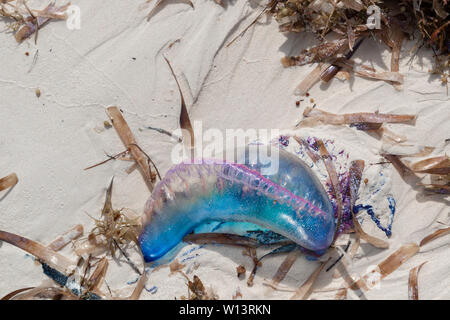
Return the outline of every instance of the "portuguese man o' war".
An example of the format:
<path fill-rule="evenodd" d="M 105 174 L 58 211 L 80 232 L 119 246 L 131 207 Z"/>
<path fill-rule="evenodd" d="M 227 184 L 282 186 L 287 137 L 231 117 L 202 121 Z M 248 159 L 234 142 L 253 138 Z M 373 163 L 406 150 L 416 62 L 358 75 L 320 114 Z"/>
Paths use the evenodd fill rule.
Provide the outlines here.
<path fill-rule="evenodd" d="M 252 160 L 248 146 L 235 163 L 219 160 L 203 160 L 199 163 L 195 162 L 179 164 L 169 170 L 164 179 L 159 182 L 146 205 L 143 221 L 143 229 L 139 238 L 142 252 L 146 262 L 158 260 L 181 242 L 184 237 L 200 225 L 211 221 L 249 222 L 270 230 L 290 239 L 303 248 L 313 251 L 321 251 L 328 248 L 334 239 L 336 225 L 333 207 L 324 188 L 309 166 L 296 156 L 281 149 L 276 148 L 278 170 L 268 173 L 258 157 L 256 162 Z"/>

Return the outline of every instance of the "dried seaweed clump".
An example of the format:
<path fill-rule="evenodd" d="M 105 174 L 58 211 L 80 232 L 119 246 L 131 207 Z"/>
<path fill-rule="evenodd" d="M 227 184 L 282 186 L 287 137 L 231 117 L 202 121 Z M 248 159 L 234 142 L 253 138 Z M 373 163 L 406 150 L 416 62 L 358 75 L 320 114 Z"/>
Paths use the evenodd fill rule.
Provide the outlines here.
<path fill-rule="evenodd" d="M 16 0 L 0 0 L 0 17 L 4 17 L 12 21 L 8 26 L 11 30 L 15 32 L 15 38 L 18 43 L 20 43 L 34 34 L 36 36 L 35 40 L 36 42 L 38 30 L 52 19 L 57 20 L 64 20 L 67 18 L 66 11 L 70 5 L 70 2 L 61 6 L 56 6 L 54 2 L 50 2 L 43 10 L 30 9 L 25 1 Z"/>
<path fill-rule="evenodd" d="M 136 243 L 136 245 L 139 245 L 138 238 L 140 227 L 139 217 L 130 217 L 122 212 L 122 210 L 117 210 L 113 209 L 111 200 L 112 192 L 113 180 L 112 180 L 107 190 L 105 203 L 101 215 L 101 219 L 95 219 L 95 226 L 89 235 L 86 243 L 77 246 L 76 250 L 78 255 L 91 254 L 100 250 L 106 250 L 114 257 L 117 249 L 122 252 L 121 245 L 127 245 L 132 242 Z"/>
<path fill-rule="evenodd" d="M 329 62 L 334 63 L 337 58 L 347 58 L 344 53 L 348 51 L 352 52 L 358 39 L 371 38 L 382 40 L 392 51 L 391 72 L 398 72 L 398 61 L 402 42 L 405 37 L 418 39 L 416 49 L 425 46 L 432 49 L 435 54 L 435 63 L 433 68 L 430 72 L 441 75 L 443 84 L 447 84 L 449 72 L 450 34 L 449 5 L 447 0 L 403 0 L 399 1 L 345 0 L 273 0 L 271 5 L 271 12 L 279 23 L 280 32 L 311 32 L 319 39 L 319 44 L 302 52 L 298 56 L 282 58 L 282 62 L 285 66 L 300 65 L 317 62 Z M 330 41 L 324 37 L 331 35 L 334 40 Z"/>
<path fill-rule="evenodd" d="M 184 296 L 181 297 L 182 300 L 216 300 L 219 298 L 214 292 L 211 288 L 206 289 L 200 278 L 196 275 L 194 275 L 193 280 L 188 280 L 188 299 Z"/>

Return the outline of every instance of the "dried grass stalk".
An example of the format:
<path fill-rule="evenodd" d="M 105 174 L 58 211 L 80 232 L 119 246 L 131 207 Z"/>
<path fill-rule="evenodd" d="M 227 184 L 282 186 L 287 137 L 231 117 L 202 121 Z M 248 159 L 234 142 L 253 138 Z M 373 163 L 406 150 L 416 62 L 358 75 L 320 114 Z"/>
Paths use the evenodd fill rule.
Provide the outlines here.
<path fill-rule="evenodd" d="M 354 259 L 353 258 L 357 252 L 360 246 L 360 236 L 358 235 L 356 235 L 356 239 L 355 240 L 352 244 L 349 250 L 348 256 L 350 259 Z"/>
<path fill-rule="evenodd" d="M 6 189 L 11 188 L 17 184 L 18 182 L 18 178 L 16 174 L 17 173 L 12 173 L 7 176 L 0 179 L 0 191 L 2 191 Z"/>
<path fill-rule="evenodd" d="M 55 251 L 59 251 L 72 241 L 80 237 L 83 233 L 83 226 L 80 224 L 74 227 L 56 239 L 50 244 L 49 243 L 48 248 Z"/>
<path fill-rule="evenodd" d="M 106 257 L 103 257 L 98 263 L 96 268 L 87 281 L 86 286 L 89 292 L 99 293 L 100 288 L 102 285 L 106 276 L 107 271 L 109 263 Z"/>
<path fill-rule="evenodd" d="M 350 287 L 354 290 L 361 289 L 365 290 L 369 290 L 375 286 L 378 282 L 392 273 L 413 256 L 419 251 L 420 247 L 416 243 L 411 243 L 402 246 L 380 263 L 378 264 L 377 268 L 366 274 L 357 281 L 353 283 Z"/>
<path fill-rule="evenodd" d="M 399 123 L 411 124 L 415 121 L 416 117 L 415 115 L 398 115 L 378 113 L 379 112 L 371 113 L 364 113 L 334 114 L 315 108 L 307 107 L 303 113 L 304 119 L 296 127 L 314 126 L 322 124 L 340 125 L 367 124 Z"/>
<path fill-rule="evenodd" d="M 52 268 L 66 275 L 70 274 L 74 271 L 77 263 L 65 257 L 45 246 L 39 243 L 21 236 L 4 231 L 0 231 L 0 240 L 4 241 L 13 245 L 29 253 L 39 259 L 41 263 L 45 263 Z"/>
<path fill-rule="evenodd" d="M 129 127 L 122 114 L 118 108 L 114 106 L 106 108 L 111 121 L 119 136 L 127 149 L 129 149 L 131 154 L 134 159 L 138 164 L 140 168 L 145 181 L 150 191 L 153 191 L 153 182 L 154 178 L 149 164 L 149 160 L 145 154 L 138 146 L 134 136 Z"/>
<path fill-rule="evenodd" d="M 338 234 L 339 229 L 340 231 L 340 226 L 342 218 L 343 209 L 342 198 L 342 191 L 340 188 L 338 175 L 331 156 L 327 150 L 324 144 L 321 140 L 316 140 L 317 145 L 322 159 L 325 165 L 331 184 L 333 193 L 334 192 L 337 204 L 337 220 L 335 236 L 335 241 Z"/>
<path fill-rule="evenodd" d="M 147 280 L 147 276 L 145 272 L 143 272 L 138 281 L 135 288 L 132 293 L 128 298 L 128 300 L 139 300 L 139 298 L 145 286 L 145 284 Z"/>
<path fill-rule="evenodd" d="M 356 215 L 352 215 L 353 222 L 355 230 L 359 237 L 372 245 L 378 248 L 380 248 L 384 249 L 389 248 L 389 244 L 388 242 L 370 235 L 365 232 L 362 228 L 359 222 L 355 216 Z"/>
<path fill-rule="evenodd" d="M 154 6 L 148 14 L 147 17 L 147 21 L 149 21 L 156 11 L 157 8 L 159 8 L 164 0 L 158 0 Z M 194 4 L 189 0 L 185 0 L 183 1 L 190 5 L 193 10 L 194 8 Z M 147 2 L 149 2 L 148 0 Z"/>
<path fill-rule="evenodd" d="M 404 76 L 396 71 L 378 71 L 369 66 L 363 65 L 364 64 L 359 64 L 352 60 L 344 60 L 340 59 L 335 62 L 335 64 L 347 70 L 352 71 L 357 75 L 361 77 L 370 79 L 375 80 L 381 80 L 389 82 L 393 82 L 401 85 L 404 81 Z"/>
<path fill-rule="evenodd" d="M 321 63 L 309 73 L 296 88 L 294 94 L 296 95 L 303 96 L 317 83 L 321 80 L 321 78 L 322 74 L 332 66 L 331 63 Z"/>
<path fill-rule="evenodd" d="M 408 284 L 408 296 L 409 300 L 419 300 L 418 281 L 418 274 L 422 267 L 427 261 L 426 261 L 421 264 L 410 270 Z"/>
<path fill-rule="evenodd" d="M 396 25 L 393 25 L 393 28 L 391 36 L 392 46 L 391 45 L 392 50 L 391 61 L 391 71 L 394 72 L 398 72 L 399 70 L 399 65 L 400 53 L 402 45 L 404 38 L 404 34 L 400 27 Z"/>
<path fill-rule="evenodd" d="M 345 19 L 346 19 L 347 31 L 348 42 L 349 50 L 351 51 L 355 50 L 353 48 L 355 44 L 356 38 L 356 36 L 351 24 L 350 20 L 344 15 Z"/>
<path fill-rule="evenodd" d="M 324 262 L 321 263 L 321 264 L 310 276 L 303 284 L 295 293 L 290 299 L 293 300 L 307 300 L 312 291 L 313 286 L 318 277 L 320 273 L 323 269 L 328 261 Z"/>
<path fill-rule="evenodd" d="M 23 288 L 15 290 L 9 293 L 0 299 L 1 300 L 10 300 L 16 296 L 17 295 L 24 292 L 36 288 L 34 287 L 25 287 L 27 288 Z"/>
<path fill-rule="evenodd" d="M 351 208 L 351 212 L 353 212 L 352 210 L 355 203 L 358 197 L 358 193 L 360 186 L 361 181 L 363 172 L 365 166 L 365 162 L 362 160 L 356 160 L 351 162 L 349 170 L 349 189 L 348 189 L 350 200 Z"/>
<path fill-rule="evenodd" d="M 301 251 L 297 249 L 290 252 L 283 261 L 281 265 L 279 267 L 272 279 L 271 284 L 273 287 L 277 287 L 280 282 L 283 281 L 289 271 L 299 256 L 300 256 L 301 252 Z"/>
<path fill-rule="evenodd" d="M 299 144 L 305 148 L 305 151 L 310 158 L 314 163 L 317 163 L 320 159 L 320 157 L 314 152 L 309 144 L 303 139 L 299 137 L 295 136 L 294 137 L 294 138 Z"/>
<path fill-rule="evenodd" d="M 404 245 L 392 254 L 386 259 L 378 265 L 382 278 L 383 278 L 395 271 L 399 267 L 410 258 L 416 254 L 419 250 L 419 246 L 414 243 Z"/>
<path fill-rule="evenodd" d="M 14 300 L 79 300 L 80 298 L 72 293 L 71 291 L 66 288 L 57 287 L 53 285 L 42 285 L 32 289 L 25 292 L 19 294 L 12 298 Z"/>
<path fill-rule="evenodd" d="M 412 173 L 412 172 L 408 166 L 406 166 L 400 158 L 399 156 L 390 154 L 382 154 L 382 156 L 392 163 L 392 164 L 396 169 L 399 173 L 401 177 L 404 177 Z"/>
<path fill-rule="evenodd" d="M 124 151 L 112 156 L 111 155 L 107 155 L 108 157 L 109 158 L 105 160 L 90 166 L 84 169 L 85 170 L 89 170 L 96 167 L 104 164 L 112 160 L 121 159 L 125 160 L 129 160 L 134 161 L 133 159 L 128 158 L 128 159 L 124 157 L 129 153 L 129 151 L 128 149 Z"/>
<path fill-rule="evenodd" d="M 253 286 L 254 276 L 255 278 L 256 272 L 258 267 L 262 265 L 261 261 L 257 258 L 256 249 L 257 248 L 246 247 L 244 251 L 243 250 L 243 255 L 249 256 L 251 258 L 254 265 L 250 274 L 247 280 L 247 284 L 249 287 Z"/>
<path fill-rule="evenodd" d="M 260 17 L 270 9 L 271 4 L 269 1 L 269 3 L 256 17 L 253 21 L 236 36 L 226 45 L 226 49 L 227 48 L 233 44 L 236 40 L 244 35 L 250 27 L 254 25 L 260 18 Z M 219 0 L 217 1 L 221 1 L 223 0 Z"/>
<path fill-rule="evenodd" d="M 174 71 L 171 65 L 169 60 L 164 56 L 165 59 L 176 82 L 180 95 L 181 101 L 180 124 L 181 129 L 183 129 L 183 134 L 185 141 L 185 147 L 189 149 L 190 148 L 194 148 L 195 143 L 194 138 L 194 133 L 187 109 L 184 97 L 182 92 L 181 87 Z M 185 134 L 186 130 L 189 134 Z M 190 141 L 190 145 L 186 144 Z"/>
<path fill-rule="evenodd" d="M 434 232 L 427 236 L 420 242 L 419 246 L 421 247 L 430 242 L 440 237 L 450 234 L 450 227 L 447 228 L 441 229 L 440 229 Z"/>
<path fill-rule="evenodd" d="M 353 206 L 356 200 L 361 180 L 364 167 L 364 161 L 360 160 L 356 160 L 351 163 L 349 171 L 350 177 L 350 186 L 349 190 L 350 194 L 351 212 L 353 212 Z M 353 224 L 359 240 L 360 238 L 363 239 L 374 246 L 378 248 L 388 248 L 389 246 L 388 242 L 370 235 L 365 232 L 362 228 L 359 222 L 354 214 L 352 213 Z"/>
<path fill-rule="evenodd" d="M 445 155 L 443 156 L 433 157 L 415 163 L 410 165 L 411 170 L 418 173 L 442 174 L 450 174 L 450 158 Z"/>

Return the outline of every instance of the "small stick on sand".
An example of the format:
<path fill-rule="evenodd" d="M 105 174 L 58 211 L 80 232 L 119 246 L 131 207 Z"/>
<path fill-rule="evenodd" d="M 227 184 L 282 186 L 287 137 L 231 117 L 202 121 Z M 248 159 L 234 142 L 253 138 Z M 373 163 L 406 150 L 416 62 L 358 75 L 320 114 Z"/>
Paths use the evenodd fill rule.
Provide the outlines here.
<path fill-rule="evenodd" d="M 293 300 L 307 300 L 312 291 L 313 286 L 317 279 L 320 273 L 324 268 L 329 259 L 326 261 L 321 263 L 321 264 L 310 276 L 304 283 L 295 293 L 290 299 Z"/>
<path fill-rule="evenodd" d="M 0 179 L 0 191 L 2 191 L 6 189 L 11 188 L 18 183 L 18 178 L 16 174 L 14 173 L 12 173 L 7 176 Z"/>
<path fill-rule="evenodd" d="M 55 251 L 59 251 L 63 248 L 69 243 L 73 240 L 78 238 L 79 237 L 83 234 L 83 226 L 80 224 L 74 227 L 63 234 L 57 238 L 50 244 L 49 243 L 48 248 Z"/>
<path fill-rule="evenodd" d="M 148 160 L 146 156 L 138 146 L 134 136 L 129 127 L 118 108 L 114 106 L 107 108 L 108 114 L 113 125 L 121 139 L 127 149 L 129 149 L 132 156 L 138 164 L 141 170 L 144 179 L 148 187 L 151 192 L 153 191 L 153 183 L 152 172 Z"/>
<path fill-rule="evenodd" d="M 410 270 L 409 276 L 408 287 L 408 296 L 409 300 L 419 300 L 418 283 L 418 274 L 422 267 L 427 261 L 426 261 L 421 264 Z"/>

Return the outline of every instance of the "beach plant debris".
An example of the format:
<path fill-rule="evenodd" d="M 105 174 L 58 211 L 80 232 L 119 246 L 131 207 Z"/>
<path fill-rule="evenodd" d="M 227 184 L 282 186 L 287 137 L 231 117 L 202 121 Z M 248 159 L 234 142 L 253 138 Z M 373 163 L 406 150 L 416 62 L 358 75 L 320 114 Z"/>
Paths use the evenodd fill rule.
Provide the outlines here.
<path fill-rule="evenodd" d="M 323 162 L 328 173 L 328 177 L 329 195 L 335 204 L 335 216 L 337 220 L 334 243 L 340 234 L 354 232 L 353 217 L 353 207 L 356 200 L 364 168 L 364 161 L 358 160 L 352 162 L 346 175 L 344 180 L 340 179 L 335 168 L 332 157 L 327 150 L 324 142 L 319 139 L 313 138 L 306 139 L 294 135 L 293 137 L 299 145 L 303 147 L 305 152 L 314 163 Z"/>
<path fill-rule="evenodd" d="M 128 300 L 138 300 L 142 292 L 145 287 L 145 284 L 147 280 L 147 277 L 146 272 L 142 272 L 142 273 L 139 277 L 139 279 L 132 293 L 127 299 Z"/>
<path fill-rule="evenodd" d="M 335 69 L 329 67 L 333 65 L 351 70 L 359 76 L 391 82 L 398 89 L 403 80 L 403 76 L 399 72 L 399 58 L 404 39 L 417 39 L 416 47 L 430 47 L 434 54 L 434 64 L 430 72 L 441 76 L 442 84 L 447 85 L 448 81 L 450 49 L 448 43 L 450 34 L 449 30 L 450 24 L 448 20 L 449 10 L 447 0 L 419 1 L 415 0 L 389 1 L 351 0 L 342 1 L 310 0 L 272 0 L 270 13 L 274 15 L 279 24 L 280 31 L 287 33 L 312 33 L 319 43 L 300 52 L 296 55 L 283 57 L 280 62 L 286 67 L 317 63 L 329 64 L 319 73 L 317 69 L 312 72 L 313 76 L 309 75 L 308 84 L 304 83 L 298 87 L 295 94 L 305 94 L 305 87 L 311 87 L 321 79 L 320 75 L 325 70 L 329 70 L 331 75 L 322 79 L 326 82 L 337 73 Z M 348 59 L 348 51 L 353 52 L 357 43 L 361 39 L 381 41 L 391 50 L 391 61 L 390 70 L 377 71 L 368 66 L 358 65 Z M 374 10 L 379 11 L 379 17 L 373 16 Z M 416 53 L 411 50 L 410 54 L 413 59 Z"/>
<path fill-rule="evenodd" d="M 163 4 L 164 0 L 158 0 L 153 7 L 149 13 L 148 13 L 147 17 L 147 21 L 149 21 L 154 14 L 155 14 L 157 9 L 161 9 Z M 194 4 L 189 0 L 182 0 L 185 2 L 190 5 L 193 10 L 194 8 Z M 148 0 L 146 2 L 148 3 L 152 0 Z"/>
<path fill-rule="evenodd" d="M 35 288 L 36 287 L 26 287 L 24 288 L 18 289 L 11 292 L 1 298 L 0 300 L 9 300 L 13 299 L 13 298 L 21 293 Z"/>
<path fill-rule="evenodd" d="M 93 244 L 94 247 L 98 247 L 100 243 L 114 258 L 117 249 L 121 251 L 121 246 L 133 242 L 139 245 L 138 239 L 139 229 L 141 227 L 140 222 L 138 217 L 130 217 L 122 212 L 122 210 L 115 210 L 112 206 L 112 197 L 113 179 L 112 179 L 106 193 L 105 203 L 101 213 L 101 219 L 95 219 L 95 226 L 88 236 L 88 241 Z M 126 258 L 128 257 L 124 254 Z"/>
<path fill-rule="evenodd" d="M 78 300 L 79 298 L 68 289 L 64 287 L 62 288 L 52 283 L 44 282 L 43 284 L 37 287 L 29 287 L 16 290 L 6 295 L 0 300 Z"/>
<path fill-rule="evenodd" d="M 80 237 L 83 233 L 83 226 L 79 224 L 79 225 L 74 226 L 74 227 L 58 237 L 47 246 L 50 249 L 55 251 L 59 251 L 74 240 Z"/>
<path fill-rule="evenodd" d="M 391 123 L 414 124 L 416 119 L 416 115 L 409 115 L 405 114 L 401 115 L 389 114 L 381 113 L 377 112 L 373 113 L 363 112 L 359 113 L 337 114 L 332 113 L 316 108 L 306 107 L 303 113 L 304 119 L 298 123 L 296 127 L 310 127 L 327 124 L 332 125 L 348 125 L 353 126 L 361 130 L 375 130 L 380 128 L 383 123 Z"/>
<path fill-rule="evenodd" d="M 124 118 L 120 110 L 116 106 L 112 106 L 107 108 L 107 112 L 113 125 L 126 148 L 139 166 L 142 175 L 150 191 L 153 191 L 153 185 L 155 181 L 157 176 L 161 179 L 159 172 L 152 160 L 142 149 L 137 143 L 135 138 L 132 132 Z M 153 166 L 156 172 L 153 172 L 152 167 Z"/>
<path fill-rule="evenodd" d="M 292 250 L 286 257 L 281 264 L 272 278 L 270 283 L 266 284 L 273 288 L 276 288 L 284 279 L 295 262 L 298 258 L 300 256 L 301 252 L 300 250 Z"/>
<path fill-rule="evenodd" d="M 367 291 L 373 288 L 383 279 L 396 270 L 418 252 L 420 248 L 416 243 L 410 243 L 402 246 L 375 267 L 369 271 L 363 276 L 358 280 L 351 283 L 350 288 L 354 290 L 360 290 Z"/>
<path fill-rule="evenodd" d="M 450 10 L 447 0 L 428 0 L 424 1 L 414 0 L 387 0 L 383 1 L 363 0 L 269 0 L 267 4 L 254 20 L 225 46 L 228 47 L 241 36 L 265 14 L 275 17 L 279 25 L 280 32 L 295 34 L 306 33 L 314 35 L 318 43 L 294 55 L 281 58 L 281 62 L 285 67 L 300 66 L 315 63 L 320 64 L 299 85 L 295 91 L 295 95 L 305 95 L 310 88 L 321 80 L 327 82 L 341 72 L 341 79 L 349 79 L 349 70 L 358 76 L 370 79 L 386 81 L 399 90 L 403 81 L 403 75 L 399 73 L 399 63 L 402 46 L 405 39 L 416 39 L 416 49 L 409 52 L 412 61 L 420 48 L 425 47 L 433 50 L 434 62 L 429 74 L 440 75 L 442 84 L 446 86 L 448 94 L 448 78 L 450 74 L 450 23 L 448 19 Z M 373 67 L 355 62 L 350 59 L 364 39 L 381 42 L 391 51 L 391 61 L 389 70 L 376 71 Z M 149 19 L 154 11 L 164 0 L 158 0 L 148 16 Z M 216 0 L 221 6 L 223 1 Z M 187 0 L 192 7 L 193 3 Z"/>
<path fill-rule="evenodd" d="M 57 252 L 73 240 L 81 236 L 83 229 L 81 225 L 77 225 L 46 246 L 34 241 L 18 235 L 3 231 L 0 231 L 0 241 L 4 241 L 24 250 L 35 257 L 42 266 L 44 274 L 50 278 L 53 282 L 44 282 L 41 286 L 35 287 L 29 287 L 16 290 L 6 295 L 3 299 L 17 299 L 21 300 L 38 299 L 50 299 L 54 300 L 67 299 L 82 299 L 86 300 L 105 299 L 138 299 L 145 285 L 147 277 L 145 272 L 140 272 L 120 247 L 117 243 L 125 238 L 128 231 L 124 233 L 111 232 L 107 233 L 112 239 L 111 243 L 114 243 L 136 270 L 139 276 L 136 286 L 130 296 L 126 297 L 117 297 L 112 295 L 111 291 L 107 294 L 101 291 L 102 284 L 106 283 L 105 279 L 109 263 L 107 256 L 96 258 L 84 251 L 82 255 L 87 255 L 86 260 L 79 255 L 75 245 L 75 252 L 78 256 L 78 260 L 72 260 L 62 255 Z M 113 211 L 107 200 L 107 211 L 105 220 L 117 218 L 118 211 Z M 100 251 L 103 252 L 109 247 L 103 242 L 96 242 L 91 245 L 100 247 Z M 95 265 L 95 268 L 91 274 L 90 271 Z M 93 235 L 98 238 L 98 233 Z M 112 228 L 116 230 L 119 228 Z"/>
<path fill-rule="evenodd" d="M 180 298 L 184 300 L 216 300 L 219 298 L 218 297 L 211 288 L 206 289 L 203 283 L 197 275 L 194 275 L 192 281 L 188 279 L 187 287 L 188 285 L 188 297 L 187 299 L 183 296 Z"/>
<path fill-rule="evenodd" d="M 402 177 L 406 177 L 408 176 L 415 177 L 418 185 L 423 187 L 425 192 L 435 193 L 445 195 L 450 194 L 450 159 L 447 155 L 431 157 L 412 163 L 403 159 L 405 156 L 401 156 L 389 154 L 382 154 L 386 159 L 392 163 Z M 422 176 L 428 176 L 431 183 L 422 183 L 423 179 L 419 178 Z M 416 155 L 419 156 L 430 153 L 431 148 L 426 149 Z"/>
<path fill-rule="evenodd" d="M 4 241 L 21 249 L 36 257 L 41 264 L 46 265 L 54 269 L 63 274 L 71 274 L 75 270 L 77 263 L 68 258 L 65 257 L 53 250 L 37 242 L 21 236 L 15 234 L 0 230 L 0 241 Z"/>
<path fill-rule="evenodd" d="M 341 222 L 342 222 L 343 208 L 343 204 L 342 191 L 339 182 L 339 178 L 334 164 L 333 159 L 326 148 L 322 140 L 316 138 L 316 144 L 322 160 L 324 164 L 328 174 L 329 179 L 331 183 L 332 191 L 335 197 L 337 204 L 337 217 L 336 229 L 334 238 L 333 243 L 334 243 L 339 234 Z"/>
<path fill-rule="evenodd" d="M 359 236 L 362 239 L 369 243 L 378 248 L 386 249 L 389 248 L 389 243 L 386 241 L 370 235 L 365 232 L 362 228 L 358 220 L 354 214 L 353 216 L 353 223 L 355 231 Z"/>
<path fill-rule="evenodd" d="M 170 70 L 175 80 L 180 94 L 181 102 L 181 107 L 179 123 L 183 133 L 183 138 L 185 145 L 185 149 L 193 149 L 195 144 L 194 135 L 194 131 L 190 119 L 187 109 L 184 97 L 178 80 L 169 60 L 164 56 L 164 58 L 169 67 Z"/>
<path fill-rule="evenodd" d="M 108 158 L 105 160 L 90 166 L 84 169 L 85 170 L 89 170 L 96 167 L 104 164 L 112 160 L 120 159 L 121 160 L 125 160 L 129 159 L 127 157 L 129 153 L 129 150 L 125 150 L 115 155 L 110 155 L 106 154 Z"/>
<path fill-rule="evenodd" d="M 54 2 L 50 2 L 44 9 L 40 10 L 28 8 L 27 1 L 19 0 L 8 1 L 4 0 L 0 2 L 0 17 L 4 17 L 12 21 L 8 24 L 8 28 L 15 32 L 14 36 L 17 42 L 20 43 L 35 34 L 35 41 L 37 41 L 38 30 L 52 20 L 66 20 L 67 16 L 66 11 L 71 4 L 69 1 L 66 5 L 56 6 Z"/>
<path fill-rule="evenodd" d="M 415 243 L 409 243 L 403 245 L 375 267 L 369 271 L 362 277 L 355 281 L 351 279 L 351 277 L 346 280 L 349 288 L 353 290 L 358 290 L 367 291 L 373 288 L 383 279 L 395 271 L 417 253 L 418 253 L 422 246 L 438 238 L 450 233 L 450 228 L 444 228 L 436 231 L 427 236 L 421 241 L 419 245 Z M 420 267 L 416 270 L 411 272 L 418 274 Z M 410 284 L 411 282 L 411 273 L 410 274 Z M 414 279 L 412 283 L 414 285 Z"/>
<path fill-rule="evenodd" d="M 294 300 L 307 300 L 310 295 L 312 291 L 314 284 L 316 281 L 319 275 L 324 268 L 326 264 L 329 260 L 326 261 L 321 263 L 319 266 L 308 278 L 296 291 L 292 297 L 289 299 Z"/>
<path fill-rule="evenodd" d="M 352 220 L 354 229 L 357 235 L 357 244 L 352 250 L 353 252 L 351 256 L 354 256 L 355 252 L 358 248 L 360 239 L 362 239 L 369 243 L 378 248 L 389 248 L 389 244 L 386 241 L 370 235 L 363 230 L 356 216 L 353 211 L 354 205 L 357 199 L 358 192 L 360 185 L 365 164 L 363 160 L 356 160 L 351 162 L 349 172 L 349 181 L 348 196 L 350 199 L 350 211 L 352 215 Z"/>
<path fill-rule="evenodd" d="M 181 271 L 185 266 L 185 265 L 179 262 L 178 259 L 176 259 L 170 263 L 169 266 L 170 271 L 170 275 L 172 275 L 178 272 L 182 272 Z"/>
<path fill-rule="evenodd" d="M 439 229 L 422 239 L 419 245 L 421 247 L 432 241 L 445 235 L 450 234 L 450 227 L 447 228 Z"/>
<path fill-rule="evenodd" d="M 248 287 L 252 287 L 254 283 L 254 278 L 256 274 L 257 270 L 257 268 L 261 266 L 262 264 L 260 260 L 257 256 L 256 249 L 257 248 L 246 247 L 244 251 L 241 253 L 245 256 L 246 256 L 250 257 L 253 263 L 253 267 L 251 272 L 247 280 L 247 285 Z"/>
<path fill-rule="evenodd" d="M 297 95 L 305 96 L 310 89 L 321 80 L 322 75 L 333 66 L 331 63 L 325 63 L 327 62 L 323 63 L 319 63 L 300 83 L 296 88 L 294 93 Z"/>
<path fill-rule="evenodd" d="M 343 70 L 342 66 L 339 65 L 335 63 L 334 64 L 328 63 L 327 62 L 327 67 L 321 72 L 320 76 L 320 80 L 324 81 L 322 82 L 328 83 L 332 78 L 336 76 L 337 77 L 341 80 L 350 80 L 350 74 L 349 70 Z M 360 39 L 357 44 L 352 51 L 348 51 L 348 52 L 345 56 L 348 60 L 352 54 L 353 56 L 353 54 L 357 48 L 362 43 L 363 39 Z"/>
<path fill-rule="evenodd" d="M 410 270 L 408 284 L 408 296 L 409 300 L 419 300 L 418 278 L 418 275 L 422 267 L 427 261 L 424 262 L 418 266 L 417 266 Z"/>
<path fill-rule="evenodd" d="M 239 278 L 245 278 L 246 270 L 245 266 L 241 265 L 240 265 L 236 267 L 236 271 L 238 279 Z"/>
<path fill-rule="evenodd" d="M 0 179 L 0 191 L 2 191 L 11 188 L 17 184 L 18 182 L 18 178 L 16 174 L 17 173 L 12 173 Z"/>
<path fill-rule="evenodd" d="M 417 173 L 442 174 L 440 175 L 450 174 L 450 158 L 446 155 L 442 156 L 439 156 L 426 159 L 420 161 L 412 164 L 409 166 L 411 170 Z"/>
<path fill-rule="evenodd" d="M 88 292 L 99 292 L 100 288 L 104 282 L 108 267 L 109 263 L 106 257 L 102 257 L 99 261 L 96 268 L 87 280 L 83 283 L 82 284 L 86 286 Z"/>
<path fill-rule="evenodd" d="M 390 162 L 399 173 L 401 177 L 404 177 L 412 173 L 412 172 L 408 166 L 406 165 L 405 164 L 398 155 L 388 154 L 382 154 L 383 157 Z"/>
<path fill-rule="evenodd" d="M 244 35 L 248 29 L 252 26 L 269 10 L 273 9 L 274 5 L 276 5 L 276 1 L 270 1 L 268 5 L 260 12 L 252 22 L 248 25 L 236 36 L 226 45 L 227 48 L 233 44 L 236 40 Z M 218 0 L 220 1 L 222 0 Z"/>

